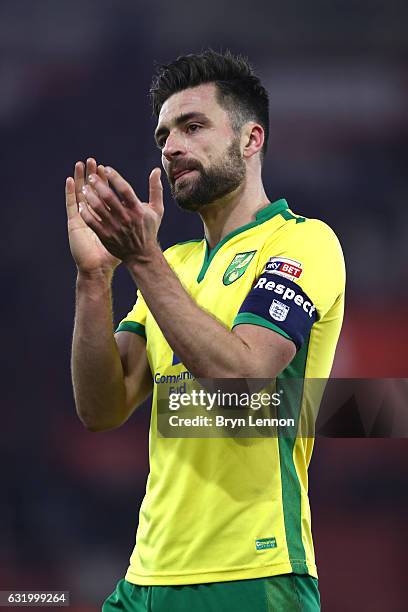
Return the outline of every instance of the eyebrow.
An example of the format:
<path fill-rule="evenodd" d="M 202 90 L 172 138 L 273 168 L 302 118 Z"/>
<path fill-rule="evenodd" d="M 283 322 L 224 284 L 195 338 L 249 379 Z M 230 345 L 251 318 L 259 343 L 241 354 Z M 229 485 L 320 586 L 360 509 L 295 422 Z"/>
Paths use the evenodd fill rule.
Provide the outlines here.
<path fill-rule="evenodd" d="M 203 122 L 208 122 L 208 117 L 204 113 L 198 112 L 193 112 L 181 114 L 174 120 L 174 124 L 177 126 L 181 125 L 192 119 L 199 120 Z M 154 136 L 156 143 L 158 143 L 158 141 L 161 136 L 169 133 L 169 129 L 164 125 L 157 129 Z"/>

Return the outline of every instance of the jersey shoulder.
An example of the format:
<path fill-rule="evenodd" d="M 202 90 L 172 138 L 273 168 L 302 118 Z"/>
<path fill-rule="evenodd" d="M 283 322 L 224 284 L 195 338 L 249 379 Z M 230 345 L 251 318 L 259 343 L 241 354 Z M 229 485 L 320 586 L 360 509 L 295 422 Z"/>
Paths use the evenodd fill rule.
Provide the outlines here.
<path fill-rule="evenodd" d="M 270 232 L 263 244 L 259 262 L 259 272 L 267 269 L 276 273 L 290 270 L 297 282 L 312 294 L 316 294 L 316 285 L 319 292 L 329 292 L 331 296 L 340 294 L 344 291 L 346 275 L 344 257 L 340 243 L 333 229 L 326 223 L 318 219 L 299 217 L 292 215 L 275 231 Z M 290 274 L 285 272 L 284 276 Z"/>
<path fill-rule="evenodd" d="M 275 249 L 296 252 L 307 258 L 319 259 L 319 255 L 336 259 L 344 262 L 343 252 L 338 237 L 332 228 L 326 223 L 319 219 L 296 216 L 292 214 L 277 230 L 269 235 L 264 242 L 267 249 L 272 243 Z"/>
<path fill-rule="evenodd" d="M 288 210 L 285 215 L 282 215 L 285 220 L 276 233 L 283 238 L 297 240 L 304 238 L 309 238 L 314 237 L 338 243 L 338 239 L 333 229 L 325 222 L 319 219 L 302 216 L 294 214 L 292 211 Z"/>
<path fill-rule="evenodd" d="M 174 266 L 174 265 L 183 261 L 195 254 L 201 253 L 203 246 L 204 241 L 203 237 L 198 239 L 193 239 L 177 243 L 166 249 L 163 253 L 166 259 L 170 265 Z"/>

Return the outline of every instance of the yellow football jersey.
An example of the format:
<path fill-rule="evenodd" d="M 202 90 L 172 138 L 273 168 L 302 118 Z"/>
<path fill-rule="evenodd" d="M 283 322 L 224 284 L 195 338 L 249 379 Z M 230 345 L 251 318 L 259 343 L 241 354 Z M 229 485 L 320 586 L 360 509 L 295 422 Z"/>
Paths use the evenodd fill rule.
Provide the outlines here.
<path fill-rule="evenodd" d="M 159 435 L 157 429 L 157 401 L 159 384 L 173 377 L 181 381 L 188 373 L 168 344 L 140 294 L 134 307 L 116 330 L 134 332 L 146 338 L 147 355 L 154 382 L 149 445 L 150 467 L 145 496 L 141 506 L 135 546 L 126 575 L 127 581 L 142 585 L 166 585 L 191 584 L 257 578 L 292 572 L 317 576 L 311 532 L 307 469 L 311 458 L 313 439 L 304 437 L 232 438 L 166 438 Z M 279 377 L 325 378 L 329 376 L 342 323 L 344 303 L 345 271 L 342 250 L 334 233 L 324 222 L 293 215 L 284 199 L 262 208 L 254 221 L 231 232 L 210 252 L 205 239 L 174 245 L 164 255 L 186 290 L 201 308 L 230 328 L 245 323 L 264 326 L 293 340 L 297 348 L 296 356 Z"/>

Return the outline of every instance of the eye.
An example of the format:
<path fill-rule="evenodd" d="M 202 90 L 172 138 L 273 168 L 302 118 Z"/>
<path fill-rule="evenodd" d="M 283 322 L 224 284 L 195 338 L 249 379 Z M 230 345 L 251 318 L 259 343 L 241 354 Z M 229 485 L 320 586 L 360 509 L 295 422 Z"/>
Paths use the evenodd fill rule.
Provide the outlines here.
<path fill-rule="evenodd" d="M 166 138 L 162 137 L 161 138 L 157 140 L 157 145 L 159 149 L 163 149 L 164 146 L 166 141 Z"/>
<path fill-rule="evenodd" d="M 187 125 L 187 132 L 192 133 L 194 133 L 198 131 L 201 127 L 199 124 L 195 124 L 194 123 Z"/>

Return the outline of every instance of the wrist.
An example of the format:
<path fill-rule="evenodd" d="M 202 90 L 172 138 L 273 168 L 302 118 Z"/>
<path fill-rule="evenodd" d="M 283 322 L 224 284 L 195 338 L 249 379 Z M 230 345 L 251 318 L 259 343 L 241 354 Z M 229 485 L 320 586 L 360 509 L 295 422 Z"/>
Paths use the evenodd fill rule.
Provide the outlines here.
<path fill-rule="evenodd" d="M 155 243 L 149 250 L 139 254 L 133 254 L 129 256 L 125 259 L 123 261 L 124 264 L 131 273 L 137 273 L 143 269 L 147 267 L 160 265 L 161 262 L 165 260 L 164 256 L 159 244 Z"/>
<path fill-rule="evenodd" d="M 106 268 L 100 268 L 102 269 L 88 270 L 89 271 L 78 269 L 77 274 L 77 284 L 96 285 L 103 286 L 107 285 L 110 286 L 111 284 L 114 272 L 114 269 Z"/>

